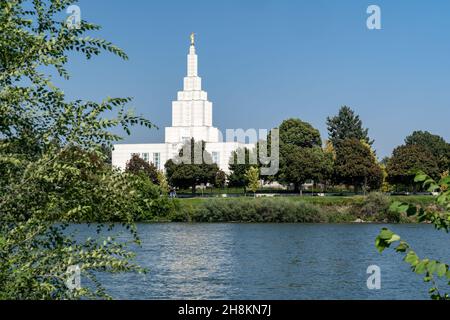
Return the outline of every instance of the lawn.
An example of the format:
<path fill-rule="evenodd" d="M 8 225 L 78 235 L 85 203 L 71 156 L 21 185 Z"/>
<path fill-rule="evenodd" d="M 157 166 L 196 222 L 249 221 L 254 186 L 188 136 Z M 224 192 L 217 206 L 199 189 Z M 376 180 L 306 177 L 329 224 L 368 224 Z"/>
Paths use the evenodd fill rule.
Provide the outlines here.
<path fill-rule="evenodd" d="M 327 196 L 323 197 L 301 196 L 279 196 L 274 198 L 281 198 L 288 199 L 291 201 L 301 201 L 322 206 L 326 206 L 339 205 L 344 206 L 348 205 L 361 204 L 364 202 L 365 197 L 360 195 L 355 196 Z M 391 200 L 394 201 L 407 202 L 413 204 L 420 204 L 424 205 L 431 204 L 436 198 L 432 196 L 416 195 L 411 196 L 390 196 Z M 195 198 L 180 198 L 181 204 L 188 204 L 194 206 L 201 204 L 203 202 L 207 201 L 212 198 L 204 197 L 206 198 L 197 197 Z M 246 199 L 243 197 L 238 198 L 236 197 L 231 197 L 227 198 L 221 198 L 225 201 L 232 199 Z"/>

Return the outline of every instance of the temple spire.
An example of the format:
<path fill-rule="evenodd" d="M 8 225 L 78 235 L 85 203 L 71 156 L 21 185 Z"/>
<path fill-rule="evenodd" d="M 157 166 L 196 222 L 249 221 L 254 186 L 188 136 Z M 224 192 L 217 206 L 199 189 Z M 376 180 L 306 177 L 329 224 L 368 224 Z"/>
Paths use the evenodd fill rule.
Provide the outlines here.
<path fill-rule="evenodd" d="M 187 76 L 190 77 L 197 77 L 198 75 L 198 58 L 196 54 L 195 47 L 195 33 L 191 33 L 190 37 L 191 41 L 191 43 L 188 58 L 188 65 Z"/>

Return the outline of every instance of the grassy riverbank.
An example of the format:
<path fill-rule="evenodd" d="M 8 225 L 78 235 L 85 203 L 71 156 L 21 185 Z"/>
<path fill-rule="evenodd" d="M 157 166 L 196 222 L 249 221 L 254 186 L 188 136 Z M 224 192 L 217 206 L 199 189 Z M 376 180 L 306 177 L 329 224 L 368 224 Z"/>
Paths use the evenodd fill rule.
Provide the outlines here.
<path fill-rule="evenodd" d="M 349 205 L 362 204 L 367 201 L 367 197 L 357 195 L 359 196 L 331 196 L 323 197 L 301 196 L 291 196 L 285 197 L 279 196 L 268 199 L 277 199 L 275 200 L 285 199 L 296 202 L 302 202 L 324 206 L 341 205 Z M 427 205 L 433 203 L 435 199 L 433 196 L 423 195 L 415 195 L 411 196 L 385 196 L 390 202 L 395 201 L 406 202 L 414 204 Z M 191 198 L 179 199 L 182 204 L 194 205 L 195 206 L 218 198 L 197 197 L 195 198 Z M 251 196 L 247 197 L 231 198 L 220 198 L 220 200 L 227 201 L 237 200 L 241 201 L 246 199 L 259 200 L 266 198 L 262 197 L 255 199 Z"/>
<path fill-rule="evenodd" d="M 209 222 L 257 222 L 266 223 L 270 222 L 327 223 L 341 223 L 358 221 L 400 223 L 415 222 L 409 218 L 389 210 L 390 204 L 394 201 L 403 201 L 414 204 L 425 206 L 432 204 L 435 199 L 431 196 L 386 196 L 377 192 L 366 197 L 362 196 L 344 197 L 304 197 L 298 196 L 288 197 L 254 198 L 250 197 L 230 198 L 203 198 L 181 199 L 177 200 L 176 213 L 167 217 L 163 216 L 155 217 L 155 221 Z"/>

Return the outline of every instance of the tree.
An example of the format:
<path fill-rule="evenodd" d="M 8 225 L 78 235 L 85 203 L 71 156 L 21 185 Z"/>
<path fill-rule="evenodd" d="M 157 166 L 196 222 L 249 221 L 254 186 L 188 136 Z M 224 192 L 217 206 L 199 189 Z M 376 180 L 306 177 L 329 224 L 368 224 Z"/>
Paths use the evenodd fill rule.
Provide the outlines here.
<path fill-rule="evenodd" d="M 218 170 L 216 174 L 214 185 L 217 188 L 224 188 L 226 184 L 226 180 L 227 178 L 225 172 L 221 170 Z"/>
<path fill-rule="evenodd" d="M 132 125 L 140 124 L 150 128 L 154 126 L 149 121 L 127 110 L 128 98 L 108 98 L 101 102 L 67 101 L 63 91 L 54 85 L 49 74 L 45 73 L 49 67 L 54 67 L 61 77 L 69 78 L 65 68 L 72 51 L 82 52 L 88 59 L 106 50 L 126 59 L 126 53 L 105 40 L 85 36 L 86 31 L 90 33 L 100 28 L 83 20 L 77 29 L 70 29 L 58 18 L 73 1 L 49 0 L 21 1 L 0 1 L 0 137 L 0 167 L 2 171 L 0 177 L 0 299 L 68 299 L 108 297 L 95 278 L 98 272 L 126 272 L 143 270 L 131 262 L 133 254 L 126 249 L 126 244 L 114 239 L 98 237 L 84 241 L 77 240 L 65 230 L 69 221 L 119 222 L 130 230 L 137 245 L 140 241 L 132 222 L 139 196 L 135 189 L 136 177 L 121 173 L 103 164 L 108 160 L 101 146 L 109 147 L 121 137 L 111 133 L 111 129 L 118 126 L 129 132 Z M 80 289 L 68 290 L 65 284 L 68 274 L 68 267 L 78 264 L 84 280 Z M 99 117 L 107 111 L 116 112 L 116 116 L 106 119 Z M 98 233 L 104 228 L 99 224 Z"/>
<path fill-rule="evenodd" d="M 141 173 L 133 176 L 136 180 L 134 189 L 138 196 L 136 198 L 136 209 L 134 213 L 134 217 L 135 221 L 158 221 L 159 218 L 167 219 L 177 214 L 178 204 L 176 199 L 169 199 L 167 196 L 168 189 L 155 185 L 148 176 Z M 164 182 L 162 184 L 164 187 Z"/>
<path fill-rule="evenodd" d="M 126 167 L 125 172 L 134 174 L 139 175 L 139 174 L 143 174 L 149 178 L 152 182 L 152 183 L 156 185 L 159 183 L 158 176 L 158 170 L 153 164 L 146 161 L 136 154 L 133 154 L 130 160 L 126 163 Z"/>
<path fill-rule="evenodd" d="M 324 151 L 325 153 L 330 155 L 331 156 L 334 161 L 336 157 L 336 151 L 333 145 L 330 140 L 326 140 L 325 142 Z"/>
<path fill-rule="evenodd" d="M 363 140 L 372 145 L 374 141 L 371 141 L 368 135 L 368 129 L 363 128 L 362 122 L 358 115 L 350 108 L 346 106 L 342 106 L 339 111 L 338 115 L 331 117 L 327 117 L 327 124 L 329 135 L 329 139 L 334 147 L 336 148 L 344 141 L 348 139 L 352 139 Z"/>
<path fill-rule="evenodd" d="M 246 173 L 251 167 L 256 165 L 250 161 L 255 155 L 249 149 L 245 148 L 240 148 L 235 151 L 233 151 L 229 161 L 229 169 L 231 173 L 228 178 L 229 182 L 228 185 L 231 187 L 243 187 L 245 192 L 248 181 L 246 177 Z"/>
<path fill-rule="evenodd" d="M 310 125 L 310 124 L 299 119 L 289 119 L 283 121 L 279 127 L 280 143 L 280 147 L 283 145 L 292 145 L 305 148 L 320 147 L 322 143 L 319 131 Z"/>
<path fill-rule="evenodd" d="M 200 184 L 214 184 L 217 173 L 219 170 L 217 164 L 213 163 L 211 155 L 204 149 L 206 145 L 204 141 L 196 142 L 192 138 L 190 141 L 186 142 L 179 152 L 179 155 L 173 159 L 168 160 L 165 165 L 166 172 L 170 186 L 181 188 L 191 188 L 193 194 L 196 194 L 196 186 Z"/>
<path fill-rule="evenodd" d="M 385 193 L 393 191 L 393 189 L 391 185 L 389 183 L 387 179 L 388 179 L 388 175 L 387 171 L 386 166 L 384 163 L 380 163 L 380 167 L 382 172 L 382 182 L 381 191 Z"/>
<path fill-rule="evenodd" d="M 160 187 L 161 191 L 163 195 L 167 195 L 169 192 L 169 185 L 165 174 L 163 170 L 158 170 L 157 173 L 158 184 Z"/>
<path fill-rule="evenodd" d="M 253 192 L 255 197 L 256 197 L 256 192 L 260 186 L 260 178 L 259 169 L 256 167 L 252 166 L 247 170 L 246 174 L 245 174 L 248 181 L 248 188 Z"/>
<path fill-rule="evenodd" d="M 423 281 L 433 285 L 429 290 L 430 297 L 435 300 L 450 300 L 450 292 L 442 292 L 438 286 L 436 279 L 444 279 L 450 287 L 450 269 L 447 263 L 437 260 L 426 258 L 421 259 L 413 250 L 411 246 L 398 235 L 384 227 L 380 232 L 375 241 L 375 246 L 380 253 L 395 244 L 395 251 L 400 254 L 404 255 L 404 261 L 411 266 L 411 271 L 419 275 L 424 275 Z M 431 192 L 439 192 L 434 206 L 423 207 L 397 201 L 393 202 L 390 208 L 391 211 L 411 217 L 416 217 L 419 222 L 431 222 L 437 230 L 441 230 L 448 233 L 450 228 L 450 177 L 445 175 L 437 182 L 431 177 L 423 172 L 418 172 L 415 178 L 415 183 L 422 183 L 422 187 Z"/>
<path fill-rule="evenodd" d="M 439 175 L 439 170 L 437 160 L 428 149 L 419 145 L 411 144 L 397 147 L 393 152 L 392 156 L 389 160 L 386 168 L 388 176 L 387 181 L 391 184 L 407 187 L 411 191 L 416 185 L 414 178 L 418 170 L 421 171 L 428 172 L 433 178 L 437 178 Z"/>
<path fill-rule="evenodd" d="M 318 147 L 312 148 L 301 148 L 291 145 L 287 145 L 283 147 L 281 155 L 279 178 L 282 183 L 292 183 L 294 186 L 294 190 L 302 192 L 302 185 L 309 180 L 313 180 L 316 182 L 323 182 L 331 176 L 332 170 L 332 155 L 324 153 L 322 149 Z"/>
<path fill-rule="evenodd" d="M 298 119 L 289 119 L 282 122 L 279 127 L 280 137 L 280 168 L 276 178 L 281 182 L 285 184 L 294 184 L 294 191 L 301 191 L 301 187 L 307 180 L 324 181 L 331 171 L 332 154 L 326 154 L 321 147 L 321 139 L 319 131 L 309 124 Z"/>
<path fill-rule="evenodd" d="M 440 173 L 450 170 L 450 143 L 448 143 L 441 137 L 437 135 L 432 134 L 427 131 L 414 131 L 410 136 L 406 137 L 405 142 L 406 145 L 416 145 L 421 146 L 429 150 L 432 155 L 437 159 Z"/>
<path fill-rule="evenodd" d="M 355 193 L 363 186 L 366 192 L 368 189 L 375 190 L 380 188 L 383 180 L 383 175 L 379 164 L 378 164 L 374 153 L 366 142 L 355 139 L 348 139 L 341 142 L 336 150 L 336 158 L 334 166 L 334 170 L 335 182 L 354 186 Z"/>
<path fill-rule="evenodd" d="M 103 153 L 105 156 L 105 163 L 109 165 L 112 165 L 112 149 L 111 147 L 104 144 L 101 147 L 101 149 Z"/>

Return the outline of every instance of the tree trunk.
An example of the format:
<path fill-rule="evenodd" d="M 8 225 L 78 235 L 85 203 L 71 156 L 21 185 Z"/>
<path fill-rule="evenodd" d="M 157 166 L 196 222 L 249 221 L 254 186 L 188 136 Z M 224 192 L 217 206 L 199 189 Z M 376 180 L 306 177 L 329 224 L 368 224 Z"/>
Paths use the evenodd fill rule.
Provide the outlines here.
<path fill-rule="evenodd" d="M 365 176 L 364 181 L 364 196 L 366 196 L 367 188 L 367 176 Z"/>

